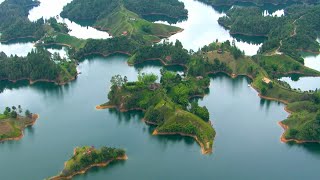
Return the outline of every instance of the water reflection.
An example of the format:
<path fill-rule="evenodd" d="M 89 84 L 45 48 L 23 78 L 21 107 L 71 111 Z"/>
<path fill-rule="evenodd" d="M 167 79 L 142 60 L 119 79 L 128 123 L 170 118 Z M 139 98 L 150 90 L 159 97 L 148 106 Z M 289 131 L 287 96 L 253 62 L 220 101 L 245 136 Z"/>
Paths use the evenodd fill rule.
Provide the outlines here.
<path fill-rule="evenodd" d="M 218 24 L 218 19 L 226 14 L 221 13 L 212 8 L 212 7 L 196 1 L 183 0 L 185 7 L 188 11 L 188 21 L 179 22 L 173 25 L 180 27 L 184 29 L 184 31 L 180 33 L 174 35 L 169 38 L 169 41 L 174 42 L 178 39 L 183 45 L 187 49 L 192 49 L 195 51 L 204 46 L 217 40 L 222 41 L 231 40 L 235 39 L 230 35 L 228 30 L 226 30 Z M 236 45 L 248 55 L 252 55 L 256 54 L 260 46 L 262 46 L 257 41 L 256 44 L 251 44 L 244 41 L 238 37 Z M 253 36 L 252 40 L 253 42 L 255 38 Z"/>
<path fill-rule="evenodd" d="M 320 77 L 301 77 L 303 76 L 296 74 L 294 74 L 288 77 L 283 77 L 279 79 L 279 80 L 287 82 L 291 87 L 291 88 L 295 89 L 299 89 L 302 91 L 306 91 L 320 89 Z"/>
<path fill-rule="evenodd" d="M 0 52 L 2 51 L 8 56 L 14 55 L 21 56 L 27 56 L 28 53 L 32 51 L 31 50 L 35 48 L 34 46 L 34 42 L 25 42 L 21 41 L 23 42 L 13 42 L 8 44 L 2 43 L 0 43 Z"/>
<path fill-rule="evenodd" d="M 92 27 L 78 24 L 67 19 L 62 18 L 59 16 L 64 6 L 71 2 L 73 0 L 59 0 L 55 1 L 47 0 L 40 0 L 40 5 L 30 10 L 28 18 L 32 21 L 35 21 L 41 18 L 48 19 L 51 17 L 55 17 L 56 18 L 58 22 L 65 23 L 68 27 L 70 30 L 69 34 L 78 38 L 85 39 L 90 39 L 88 38 L 97 39 L 106 39 L 112 37 L 106 32 L 100 31 Z"/>

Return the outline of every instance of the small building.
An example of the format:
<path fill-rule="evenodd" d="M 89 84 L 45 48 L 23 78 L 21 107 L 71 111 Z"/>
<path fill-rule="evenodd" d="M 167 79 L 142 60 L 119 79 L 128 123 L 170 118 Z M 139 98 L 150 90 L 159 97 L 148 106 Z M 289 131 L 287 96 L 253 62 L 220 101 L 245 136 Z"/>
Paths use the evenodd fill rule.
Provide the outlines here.
<path fill-rule="evenodd" d="M 161 86 L 162 85 L 158 83 L 154 83 L 149 85 L 149 90 L 154 91 L 160 88 Z"/>
<path fill-rule="evenodd" d="M 220 48 L 216 51 L 220 54 L 224 53 L 222 52 L 224 51 Z"/>
<path fill-rule="evenodd" d="M 265 77 L 261 80 L 267 84 L 271 83 L 272 82 L 269 78 Z"/>
<path fill-rule="evenodd" d="M 126 31 L 125 31 L 121 34 L 125 36 L 129 33 Z"/>

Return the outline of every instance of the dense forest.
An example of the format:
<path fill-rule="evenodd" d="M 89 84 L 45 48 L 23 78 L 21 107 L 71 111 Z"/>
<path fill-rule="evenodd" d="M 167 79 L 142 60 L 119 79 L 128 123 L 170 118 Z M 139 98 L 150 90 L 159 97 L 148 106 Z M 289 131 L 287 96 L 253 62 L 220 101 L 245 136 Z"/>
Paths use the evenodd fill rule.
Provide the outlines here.
<path fill-rule="evenodd" d="M 22 79 L 26 79 L 32 81 L 43 80 L 48 81 L 52 81 L 58 83 L 63 83 L 75 77 L 77 74 L 75 63 L 72 61 L 68 61 L 65 59 L 60 58 L 60 56 L 56 54 L 53 55 L 49 52 L 43 49 L 39 49 L 33 50 L 25 57 L 12 56 L 8 57 L 2 52 L 0 55 L 0 80 L 10 80 L 14 81 Z"/>
<path fill-rule="evenodd" d="M 76 59 L 80 59 L 88 55 L 95 54 L 106 56 L 115 53 L 129 54 L 133 53 L 136 49 L 140 47 L 140 45 L 135 41 L 131 39 L 129 39 L 125 36 L 120 36 L 122 37 L 116 37 L 104 40 L 100 40 L 90 39 L 86 42 L 85 46 L 75 53 L 75 57 Z"/>
<path fill-rule="evenodd" d="M 151 14 L 159 14 L 171 17 L 177 18 L 182 17 L 186 17 L 188 12 L 184 7 L 183 3 L 176 0 L 165 0 L 161 1 L 153 0 L 125 0 L 121 1 L 117 0 L 94 0 L 90 1 L 84 0 L 75 0 L 65 6 L 61 14 L 62 17 L 68 18 L 72 20 L 79 20 L 83 19 L 92 20 L 96 20 L 100 19 L 104 17 L 113 11 L 119 4 L 123 4 L 127 9 L 141 16 Z"/>
<path fill-rule="evenodd" d="M 303 60 L 298 51 L 306 51 L 319 52 L 320 46 L 316 39 L 320 32 L 320 5 L 293 5 L 285 9 L 286 15 L 281 17 L 263 16 L 257 7 L 239 7 L 233 8 L 228 11 L 226 16 L 219 18 L 219 24 L 220 24 L 229 29 L 231 34 L 242 34 L 252 36 L 267 36 L 268 40 L 264 42 L 263 46 L 260 48 L 259 53 L 264 53 L 277 50 L 290 56 L 303 64 Z"/>
<path fill-rule="evenodd" d="M 163 63 L 171 65 L 174 64 L 187 64 L 190 59 L 190 55 L 189 55 L 187 50 L 183 48 L 181 42 L 177 40 L 174 44 L 165 41 L 162 43 L 155 44 L 152 46 L 145 46 L 141 48 L 138 49 L 129 61 L 129 63 L 134 64 L 142 63 L 143 62 L 149 60 L 161 60 Z"/>
<path fill-rule="evenodd" d="M 211 153 L 215 132 L 209 122 L 209 113 L 207 108 L 199 106 L 196 102 L 191 103 L 189 98 L 196 96 L 200 96 L 205 94 L 210 81 L 208 77 L 204 78 L 198 78 L 190 76 L 183 78 L 178 74 L 164 70 L 161 70 L 161 76 L 160 84 L 155 82 L 158 77 L 153 74 L 139 74 L 137 82 L 128 82 L 127 77 L 121 77 L 120 75 L 114 76 L 111 80 L 112 85 L 111 90 L 108 95 L 109 102 L 100 106 L 114 106 L 121 111 L 124 111 L 136 109 L 141 109 L 145 110 L 145 114 L 144 119 L 152 124 L 157 125 L 156 132 L 163 133 L 186 134 L 191 136 L 196 136 L 198 141 L 201 146 L 204 153 Z"/>
<path fill-rule="evenodd" d="M 45 31 L 43 27 L 44 21 L 43 19 L 39 19 L 39 20 L 35 22 L 31 22 L 28 17 L 29 10 L 38 5 L 39 5 L 39 1 L 27 0 L 7 0 L 0 4 L 0 30 L 1 36 L 0 41 L 6 41 L 18 38 L 33 37 L 31 38 L 38 39 L 44 35 Z"/>

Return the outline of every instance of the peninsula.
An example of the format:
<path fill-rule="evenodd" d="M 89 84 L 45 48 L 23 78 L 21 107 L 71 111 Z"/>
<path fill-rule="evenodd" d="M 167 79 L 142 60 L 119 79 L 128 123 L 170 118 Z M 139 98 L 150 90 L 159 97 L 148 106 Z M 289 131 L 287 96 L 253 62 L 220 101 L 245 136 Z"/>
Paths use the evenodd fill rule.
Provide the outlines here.
<path fill-rule="evenodd" d="M 19 115 L 22 113 L 22 109 L 20 105 L 18 107 L 12 106 L 12 108 L 6 107 L 2 115 L 0 112 L 0 142 L 12 140 L 20 140 L 23 136 L 23 131 L 26 127 L 31 126 L 34 124 L 39 116 L 37 114 L 33 114 L 28 110 L 25 111 L 25 116 Z"/>
<path fill-rule="evenodd" d="M 60 85 L 64 84 L 76 78 L 77 74 L 76 64 L 74 60 L 68 60 L 59 56 L 59 54 L 52 54 L 46 50 L 40 48 L 33 50 L 25 57 L 12 56 L 8 57 L 7 55 L 0 51 L 0 80 L 8 80 L 14 82 L 21 80 L 26 80 L 30 81 L 30 84 L 40 81 L 49 82 L 53 82 Z M 14 69 L 14 71 L 11 70 Z"/>
<path fill-rule="evenodd" d="M 203 154 L 207 154 L 212 152 L 213 141 L 215 136 L 215 132 L 209 120 L 209 113 L 207 107 L 200 107 L 195 101 L 189 106 L 191 96 L 192 97 L 204 95 L 209 84 L 209 78 L 203 78 L 187 77 L 183 78 L 179 75 L 168 71 L 162 70 L 161 83 L 156 83 L 157 76 L 150 74 L 140 74 L 137 82 L 128 82 L 126 77 L 123 78 L 119 75 L 115 76 L 111 79 L 112 87 L 108 95 L 109 100 L 107 103 L 97 106 L 97 109 L 110 108 L 115 108 L 120 111 L 141 110 L 145 112 L 144 121 L 149 124 L 155 125 L 157 129 L 152 133 L 155 135 L 170 135 L 175 134 L 192 137 L 197 141 L 201 148 Z"/>

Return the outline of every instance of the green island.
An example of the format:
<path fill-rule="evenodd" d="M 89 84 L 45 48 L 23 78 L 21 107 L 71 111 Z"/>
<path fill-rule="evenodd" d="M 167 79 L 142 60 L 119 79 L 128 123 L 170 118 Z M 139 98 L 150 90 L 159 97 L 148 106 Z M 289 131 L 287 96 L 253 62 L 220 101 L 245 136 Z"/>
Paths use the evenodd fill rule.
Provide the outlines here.
<path fill-rule="evenodd" d="M 162 38 L 166 38 L 183 30 L 179 28 L 163 24 L 153 23 L 143 19 L 143 15 L 154 14 L 161 14 L 169 17 L 178 18 L 187 16 L 187 10 L 184 9 L 184 4 L 175 0 L 170 0 L 165 2 L 159 1 L 153 1 L 139 0 L 135 1 L 131 0 L 124 0 L 120 1 L 112 0 L 95 0 L 90 2 L 83 0 L 75 0 L 65 6 L 61 14 L 62 16 L 75 21 L 84 19 L 94 21 L 93 26 L 98 29 L 106 31 L 114 37 L 122 36 L 126 36 L 141 40 L 148 42 L 159 42 Z"/>
<path fill-rule="evenodd" d="M 155 135 L 168 135 L 175 134 L 192 137 L 198 142 L 202 149 L 202 153 L 206 154 L 212 152 L 213 140 L 215 136 L 215 132 L 209 120 L 209 113 L 207 107 L 200 107 L 197 102 L 192 102 L 190 107 L 190 99 L 193 97 L 204 96 L 209 84 L 209 78 L 193 77 L 187 77 L 183 78 L 178 74 L 164 70 L 162 70 L 160 83 L 156 83 L 158 76 L 151 74 L 139 74 L 137 82 L 128 82 L 126 77 L 123 78 L 119 75 L 115 76 L 111 79 L 112 87 L 108 95 L 109 101 L 106 103 L 96 107 L 97 109 L 116 108 L 120 111 L 141 110 L 145 112 L 144 121 L 149 124 L 157 126 L 153 133 Z"/>
<path fill-rule="evenodd" d="M 264 36 L 268 37 L 259 50 L 258 54 L 266 54 L 270 55 L 283 53 L 302 63 L 304 62 L 300 52 L 303 51 L 315 53 L 319 54 L 320 45 L 316 40 L 319 34 L 320 20 L 319 22 L 320 5 L 304 5 L 296 5 L 288 6 L 285 10 L 286 15 L 281 17 L 265 16 L 262 15 L 260 9 L 257 7 L 236 7 L 229 10 L 226 15 L 218 20 L 219 24 L 230 30 L 230 34 L 240 34 L 250 36 Z"/>
<path fill-rule="evenodd" d="M 52 54 L 46 50 L 40 48 L 31 51 L 26 57 L 10 56 L 9 57 L 4 53 L 0 51 L 0 80 L 8 80 L 14 82 L 21 80 L 28 80 L 31 84 L 39 81 L 52 82 L 61 85 L 66 83 L 76 78 L 78 73 L 77 74 L 76 64 L 74 60 L 69 60 L 62 58 L 56 53 Z M 14 71 L 11 70 L 14 69 Z"/>
<path fill-rule="evenodd" d="M 81 147 L 78 147 L 74 149 L 74 153 L 72 157 L 67 161 L 65 163 L 64 168 L 59 175 L 49 178 L 52 180 L 73 179 L 71 178 L 77 175 L 82 174 L 83 174 L 91 168 L 94 167 L 103 167 L 114 161 L 123 160 L 129 159 L 128 158 L 125 153 L 125 151 L 126 150 L 107 147 L 102 147 L 99 149 L 94 148 L 96 147 L 90 146 L 85 146 Z"/>
<path fill-rule="evenodd" d="M 28 109 L 25 111 L 24 115 L 25 116 L 21 115 L 22 111 L 22 107 L 19 105 L 18 107 L 14 106 L 11 107 L 13 108 L 6 107 L 2 115 L 0 112 L 0 142 L 2 142 L 12 140 L 20 140 L 23 136 L 23 131 L 26 127 L 31 126 L 35 123 L 39 116 L 36 114 L 31 113 Z"/>

